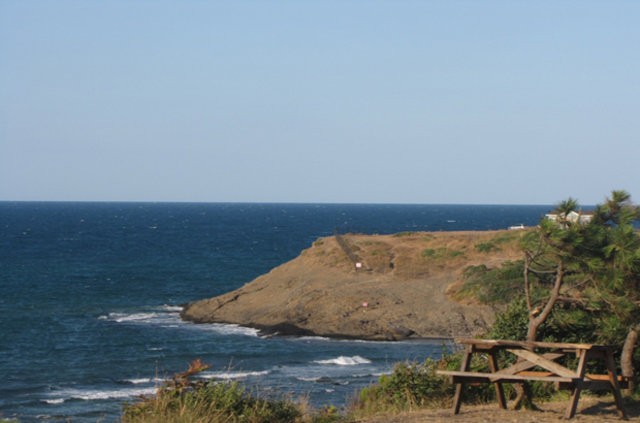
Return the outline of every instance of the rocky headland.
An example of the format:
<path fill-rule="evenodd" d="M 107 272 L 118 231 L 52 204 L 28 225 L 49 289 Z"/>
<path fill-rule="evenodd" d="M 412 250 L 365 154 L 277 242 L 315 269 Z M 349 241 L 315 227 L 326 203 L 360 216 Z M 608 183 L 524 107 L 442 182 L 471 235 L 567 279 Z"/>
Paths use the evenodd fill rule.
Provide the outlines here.
<path fill-rule="evenodd" d="M 522 258 L 517 242 L 525 231 L 505 231 L 423 232 L 402 233 L 393 235 L 369 235 L 351 234 L 320 238 L 296 258 L 276 268 L 238 289 L 220 296 L 190 303 L 182 311 L 183 319 L 198 323 L 232 323 L 260 329 L 263 334 L 308 335 L 375 340 L 399 340 L 411 338 L 448 338 L 474 336 L 493 324 L 495 310 L 472 300 L 455 300 L 464 269 L 473 265 L 499 266 L 503 262 Z"/>

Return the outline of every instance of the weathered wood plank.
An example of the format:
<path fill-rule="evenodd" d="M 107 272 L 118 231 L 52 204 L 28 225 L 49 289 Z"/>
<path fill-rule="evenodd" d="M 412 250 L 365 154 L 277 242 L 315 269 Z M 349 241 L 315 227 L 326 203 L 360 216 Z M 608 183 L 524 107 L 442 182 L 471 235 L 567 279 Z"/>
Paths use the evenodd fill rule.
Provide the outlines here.
<path fill-rule="evenodd" d="M 556 349 L 579 350 L 606 350 L 611 348 L 608 346 L 579 343 L 567 343 L 535 342 L 522 341 L 500 340 L 468 339 L 457 339 L 456 343 L 467 345 L 472 345 L 478 349 L 503 348 L 516 347 L 530 349 L 541 348 Z"/>
<path fill-rule="evenodd" d="M 456 389 L 453 401 L 453 415 L 458 414 L 460 409 L 463 389 L 464 385 L 462 381 L 457 381 Z M 465 354 L 461 363 L 461 367 L 460 368 L 461 372 L 467 372 L 469 369 L 472 355 L 471 348 L 467 347 Z"/>
<path fill-rule="evenodd" d="M 537 354 L 527 350 L 512 349 L 508 349 L 508 351 L 519 357 L 520 357 L 536 365 L 554 373 L 562 377 L 566 377 L 573 378 L 577 376 L 575 372 L 559 364 L 545 358 Z"/>
<path fill-rule="evenodd" d="M 611 385 L 611 390 L 615 400 L 619 415 L 624 419 L 627 420 L 626 410 L 625 409 L 623 403 L 617 376 L 616 367 L 612 351 L 608 351 L 606 356 L 605 361 L 607 367 L 607 371 Z"/>
<path fill-rule="evenodd" d="M 500 370 L 500 373 L 507 374 L 516 374 L 530 369 L 536 366 L 536 364 L 526 361 L 522 361 L 504 369 Z M 562 357 L 566 355 L 563 353 L 546 353 L 541 355 L 544 358 L 553 361 Z"/>
<path fill-rule="evenodd" d="M 570 401 L 566 411 L 565 412 L 565 417 L 569 419 L 574 417 L 576 411 L 582 388 L 582 384 L 578 383 L 579 384 L 574 384 L 571 388 L 571 392 L 572 390 Z M 579 351 L 579 361 L 576 372 L 582 381 L 586 372 L 585 366 L 586 366 L 587 351 Z"/>
<path fill-rule="evenodd" d="M 475 381 L 494 382 L 510 382 L 533 381 L 560 382 L 564 382 L 569 383 L 578 381 L 580 378 L 572 377 L 548 376 L 544 373 L 541 375 L 527 375 L 523 376 L 497 373 L 479 372 L 449 371 L 445 370 L 438 370 L 437 374 L 445 376 L 449 376 L 453 377 L 457 380 L 463 380 L 467 379 Z"/>
<path fill-rule="evenodd" d="M 502 385 L 500 382 L 495 382 L 494 386 L 496 393 L 496 397 L 498 402 L 499 408 L 503 409 L 507 409 L 507 404 L 504 393 Z M 495 352 L 491 351 L 488 355 L 489 360 L 489 364 L 491 372 L 495 374 L 499 370 L 497 358 Z"/>

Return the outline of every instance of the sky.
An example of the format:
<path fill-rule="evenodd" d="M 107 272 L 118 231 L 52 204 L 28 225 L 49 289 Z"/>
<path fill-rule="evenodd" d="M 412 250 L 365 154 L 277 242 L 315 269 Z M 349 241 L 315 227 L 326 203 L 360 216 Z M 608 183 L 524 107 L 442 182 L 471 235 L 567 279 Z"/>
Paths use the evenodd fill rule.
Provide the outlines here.
<path fill-rule="evenodd" d="M 555 204 L 571 196 L 584 205 L 599 203 L 614 189 L 624 189 L 640 200 L 640 141 L 640 1 L 380 1 L 348 0 L 332 1 L 76 0 L 0 0 L 0 201 L 140 201 L 463 204 Z"/>

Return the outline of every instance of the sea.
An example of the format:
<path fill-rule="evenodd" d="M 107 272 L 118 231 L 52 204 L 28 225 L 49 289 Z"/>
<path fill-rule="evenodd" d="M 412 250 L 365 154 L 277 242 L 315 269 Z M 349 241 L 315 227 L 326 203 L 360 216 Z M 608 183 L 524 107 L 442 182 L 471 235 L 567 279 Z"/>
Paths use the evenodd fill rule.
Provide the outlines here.
<path fill-rule="evenodd" d="M 185 369 L 196 358 L 211 366 L 201 378 L 238 381 L 256 395 L 287 395 L 294 399 L 303 398 L 313 406 L 331 405 L 344 408 L 360 389 L 375 382 L 382 375 L 390 372 L 396 362 L 439 357 L 454 346 L 449 339 L 384 342 L 330 339 L 319 337 L 263 337 L 254 329 L 227 324 L 196 324 L 180 321 L 179 312 L 185 303 L 229 292 L 293 258 L 319 238 L 339 233 L 385 234 L 410 231 L 500 230 L 515 225 L 535 226 L 551 206 L 490 205 L 263 204 L 210 203 L 0 202 L 0 418 L 22 421 L 118 422 L 124 405 L 152 393 L 168 379 Z"/>

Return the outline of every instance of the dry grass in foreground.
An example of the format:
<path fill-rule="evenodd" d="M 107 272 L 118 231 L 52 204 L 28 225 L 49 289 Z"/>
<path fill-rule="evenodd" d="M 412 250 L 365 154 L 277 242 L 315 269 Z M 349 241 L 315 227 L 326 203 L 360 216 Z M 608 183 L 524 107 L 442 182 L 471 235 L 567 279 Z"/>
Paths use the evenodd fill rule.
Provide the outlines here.
<path fill-rule="evenodd" d="M 538 404 L 540 411 L 522 410 L 499 410 L 496 404 L 470 405 L 463 404 L 460 414 L 453 416 L 450 409 L 429 409 L 375 416 L 357 420 L 358 423 L 406 423 L 439 422 L 469 423 L 492 422 L 545 423 L 574 421 L 595 423 L 606 422 L 619 422 L 623 421 L 618 415 L 613 401 L 607 397 L 594 397 L 584 396 L 580 401 L 577 414 L 573 419 L 567 420 L 562 417 L 568 401 L 557 401 Z M 640 422 L 640 401 L 626 400 L 625 407 L 630 421 Z"/>

